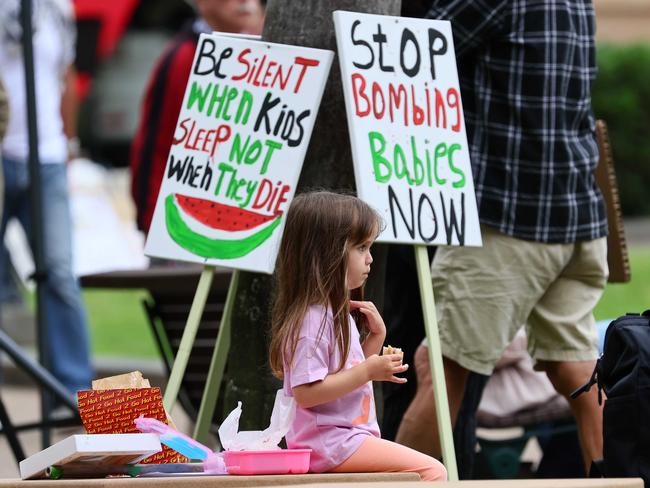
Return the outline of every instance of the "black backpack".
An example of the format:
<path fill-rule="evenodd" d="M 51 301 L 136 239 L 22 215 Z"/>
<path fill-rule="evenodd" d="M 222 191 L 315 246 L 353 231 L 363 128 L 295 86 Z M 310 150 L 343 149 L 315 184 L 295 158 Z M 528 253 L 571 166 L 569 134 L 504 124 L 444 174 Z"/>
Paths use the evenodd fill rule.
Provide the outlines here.
<path fill-rule="evenodd" d="M 606 395 L 603 417 L 603 450 L 604 458 L 603 469 L 605 477 L 643 477 L 646 488 L 650 488 L 650 310 L 646 310 L 643 314 L 630 313 L 611 322 L 606 331 L 603 354 L 598 360 L 590 382 L 574 392 L 573 398 L 597 383 L 600 403 L 602 390 Z"/>

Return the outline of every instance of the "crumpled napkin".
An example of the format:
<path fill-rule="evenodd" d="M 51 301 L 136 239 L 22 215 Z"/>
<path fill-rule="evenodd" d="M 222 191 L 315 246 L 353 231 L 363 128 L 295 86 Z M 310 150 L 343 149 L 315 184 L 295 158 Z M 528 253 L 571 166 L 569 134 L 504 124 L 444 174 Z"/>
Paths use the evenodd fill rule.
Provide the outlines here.
<path fill-rule="evenodd" d="M 276 396 L 269 427 L 262 431 L 238 431 L 240 418 L 242 411 L 242 403 L 238 402 L 237 407 L 230 412 L 219 428 L 218 432 L 223 450 L 238 451 L 269 450 L 278 449 L 278 445 L 289 430 L 295 417 L 296 405 L 294 398 L 285 395 L 282 390 L 278 390 Z"/>

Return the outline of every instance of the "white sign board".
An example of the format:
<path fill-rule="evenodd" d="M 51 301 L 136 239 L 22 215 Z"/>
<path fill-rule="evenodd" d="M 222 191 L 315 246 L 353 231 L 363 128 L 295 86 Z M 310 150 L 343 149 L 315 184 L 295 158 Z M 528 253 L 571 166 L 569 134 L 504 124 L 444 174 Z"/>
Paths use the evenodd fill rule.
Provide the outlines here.
<path fill-rule="evenodd" d="M 202 34 L 199 40 L 145 249 L 149 256 L 219 265 L 239 269 L 269 273 L 273 271 L 288 207 L 293 197 L 333 56 L 329 51 L 255 41 L 214 34 Z"/>
<path fill-rule="evenodd" d="M 436 245 L 482 245 L 450 23 L 446 21 L 426 20 L 337 11 L 333 14 L 353 156 L 358 196 L 383 213 L 387 228 L 379 237 L 378 241 Z"/>

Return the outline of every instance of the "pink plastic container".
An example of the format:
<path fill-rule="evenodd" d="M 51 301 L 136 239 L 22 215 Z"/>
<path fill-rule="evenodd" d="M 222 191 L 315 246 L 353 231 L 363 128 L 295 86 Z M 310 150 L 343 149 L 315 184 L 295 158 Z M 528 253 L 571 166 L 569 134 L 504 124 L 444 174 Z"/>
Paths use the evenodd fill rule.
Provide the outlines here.
<path fill-rule="evenodd" d="M 226 467 L 229 474 L 236 475 L 282 474 L 299 474 L 308 472 L 311 449 L 277 449 L 279 450 L 261 451 L 225 451 L 224 456 Z"/>

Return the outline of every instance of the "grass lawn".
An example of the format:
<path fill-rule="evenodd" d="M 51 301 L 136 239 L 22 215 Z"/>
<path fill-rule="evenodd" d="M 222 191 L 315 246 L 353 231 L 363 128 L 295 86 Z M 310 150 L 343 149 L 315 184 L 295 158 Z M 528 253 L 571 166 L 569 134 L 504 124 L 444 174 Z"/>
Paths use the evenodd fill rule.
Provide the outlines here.
<path fill-rule="evenodd" d="M 119 291 L 89 290 L 84 293 L 90 319 L 94 355 L 101 355 L 140 358 L 157 358 L 158 354 L 150 328 L 141 303 L 146 296 L 146 292 L 129 290 Z M 638 247 L 630 249 L 632 279 L 630 283 L 608 285 L 602 298 L 595 310 L 596 320 L 615 318 L 627 312 L 640 312 L 650 307 L 650 247 Z"/>
<path fill-rule="evenodd" d="M 630 249 L 631 282 L 624 284 L 612 284 L 608 285 L 601 300 L 595 309 L 594 313 L 597 320 L 612 319 L 629 312 L 641 312 L 650 308 L 650 247 L 638 247 Z"/>
<path fill-rule="evenodd" d="M 148 295 L 145 291 L 133 290 L 85 290 L 83 294 L 87 308 L 91 330 L 93 350 L 94 355 L 130 357 L 135 358 L 157 358 L 158 354 L 154 339 L 141 301 Z"/>

